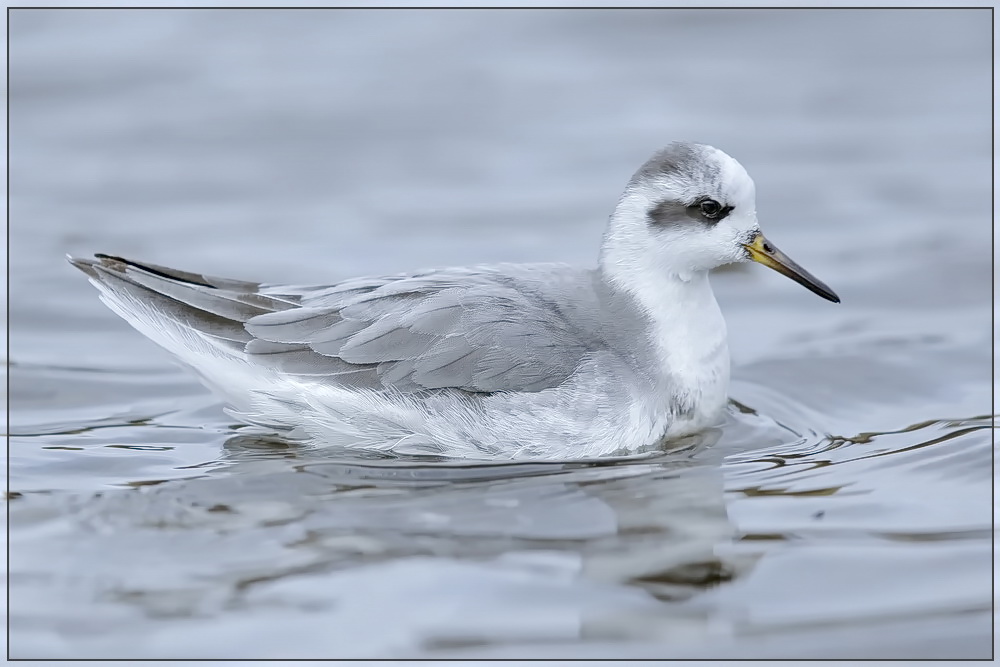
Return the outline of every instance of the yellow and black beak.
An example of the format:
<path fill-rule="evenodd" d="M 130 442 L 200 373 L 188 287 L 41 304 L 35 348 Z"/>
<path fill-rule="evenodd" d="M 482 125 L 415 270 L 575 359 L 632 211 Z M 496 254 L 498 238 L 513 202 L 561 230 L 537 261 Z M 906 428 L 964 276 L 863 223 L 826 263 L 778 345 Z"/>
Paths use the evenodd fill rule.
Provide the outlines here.
<path fill-rule="evenodd" d="M 816 294 L 835 303 L 839 303 L 840 299 L 830 288 L 792 260 L 772 244 L 758 231 L 750 242 L 743 245 L 751 259 L 773 269 L 797 282 Z"/>

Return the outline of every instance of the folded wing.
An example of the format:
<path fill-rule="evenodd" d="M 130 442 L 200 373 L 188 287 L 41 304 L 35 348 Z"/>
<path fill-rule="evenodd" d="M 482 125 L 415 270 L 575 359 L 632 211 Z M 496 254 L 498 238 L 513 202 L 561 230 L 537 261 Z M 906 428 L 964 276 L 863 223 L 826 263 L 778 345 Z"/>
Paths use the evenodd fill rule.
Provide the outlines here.
<path fill-rule="evenodd" d="M 70 259 L 104 289 L 127 292 L 132 303 L 139 302 L 162 316 L 224 346 L 260 366 L 291 375 L 327 376 L 334 382 L 361 387 L 419 391 L 453 388 L 471 392 L 536 391 L 559 385 L 572 374 L 593 345 L 561 315 L 558 305 L 498 267 L 441 270 L 414 274 L 352 280 L 330 286 L 266 286 L 190 273 L 99 254 L 96 260 Z"/>
<path fill-rule="evenodd" d="M 381 279 L 379 284 L 350 282 L 303 297 L 300 308 L 256 316 L 246 322 L 246 329 L 254 339 L 245 346 L 249 355 L 260 354 L 259 361 L 289 372 L 351 376 L 360 384 L 390 386 L 406 391 L 454 388 L 472 392 L 537 391 L 563 383 L 575 370 L 589 348 L 552 303 L 522 288 L 505 274 L 485 268 L 473 270 L 446 270 L 412 276 L 398 276 Z"/>

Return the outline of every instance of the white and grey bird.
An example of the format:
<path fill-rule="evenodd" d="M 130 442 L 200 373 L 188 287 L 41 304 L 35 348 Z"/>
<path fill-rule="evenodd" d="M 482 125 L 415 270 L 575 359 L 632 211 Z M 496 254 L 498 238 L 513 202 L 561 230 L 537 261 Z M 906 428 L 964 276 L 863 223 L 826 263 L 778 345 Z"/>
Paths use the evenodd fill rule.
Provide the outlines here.
<path fill-rule="evenodd" d="M 761 233 L 756 216 L 754 183 L 736 159 L 708 145 L 675 142 L 658 152 L 633 175 L 610 217 L 596 269 L 557 264 L 504 264 L 442 269 L 351 280 L 324 286 L 271 285 L 212 277 L 101 254 L 92 259 L 69 258 L 100 291 L 102 300 L 135 328 L 175 355 L 225 400 L 236 418 L 279 431 L 290 438 L 390 452 L 490 458 L 578 458 L 630 452 L 718 424 L 725 411 L 730 371 L 726 327 L 708 280 L 709 270 L 728 263 L 756 261 L 777 270 L 828 300 L 840 302 L 834 292 L 779 251 Z"/>

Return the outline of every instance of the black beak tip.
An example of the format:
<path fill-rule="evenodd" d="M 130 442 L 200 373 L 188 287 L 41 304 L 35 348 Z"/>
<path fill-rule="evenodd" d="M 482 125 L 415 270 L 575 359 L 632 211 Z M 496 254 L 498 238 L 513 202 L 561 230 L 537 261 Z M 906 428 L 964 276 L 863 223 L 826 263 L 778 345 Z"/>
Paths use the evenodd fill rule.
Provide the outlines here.
<path fill-rule="evenodd" d="M 840 303 L 841 301 L 840 297 L 831 289 L 824 284 L 818 281 L 803 281 L 800 283 L 807 287 L 810 291 L 824 299 L 834 303 Z"/>

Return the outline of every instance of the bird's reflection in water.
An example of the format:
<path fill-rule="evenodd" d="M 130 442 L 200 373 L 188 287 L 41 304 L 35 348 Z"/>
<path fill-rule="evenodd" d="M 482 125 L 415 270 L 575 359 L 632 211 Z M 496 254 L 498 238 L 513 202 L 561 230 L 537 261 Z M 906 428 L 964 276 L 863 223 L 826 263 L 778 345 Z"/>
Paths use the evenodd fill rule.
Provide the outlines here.
<path fill-rule="evenodd" d="M 727 518 L 720 465 L 723 454 L 713 450 L 723 431 L 712 429 L 680 441 L 662 444 L 657 450 L 626 457 L 550 462 L 489 462 L 426 457 L 391 457 L 363 452 L 304 447 L 263 434 L 243 434 L 230 438 L 224 447 L 228 476 L 272 476 L 280 487 L 296 485 L 309 512 L 302 519 L 311 546 L 326 545 L 334 562 L 342 559 L 344 545 L 364 542 L 366 555 L 380 559 L 428 555 L 457 558 L 492 559 L 521 566 L 550 568 L 595 582 L 639 587 L 661 601 L 682 599 L 742 572 L 748 564 L 738 556 L 723 554 L 717 546 L 732 543 L 733 529 Z M 596 619 L 597 626 L 624 630 L 620 623 Z M 279 495 L 288 501 L 287 487 Z"/>

